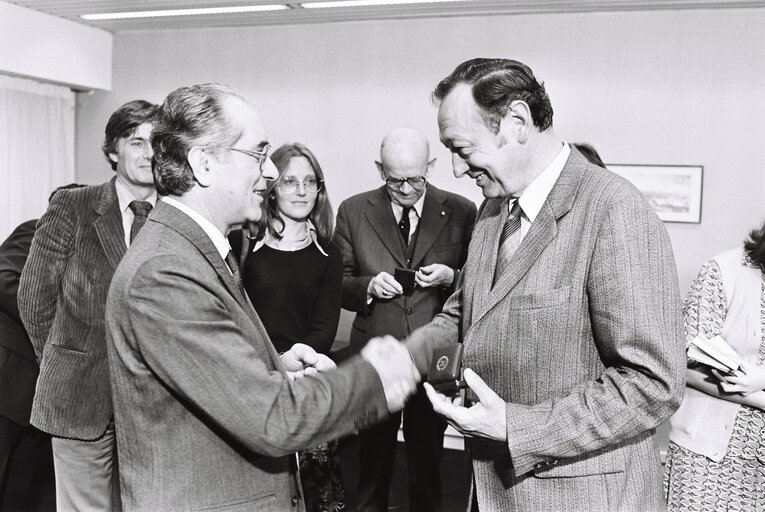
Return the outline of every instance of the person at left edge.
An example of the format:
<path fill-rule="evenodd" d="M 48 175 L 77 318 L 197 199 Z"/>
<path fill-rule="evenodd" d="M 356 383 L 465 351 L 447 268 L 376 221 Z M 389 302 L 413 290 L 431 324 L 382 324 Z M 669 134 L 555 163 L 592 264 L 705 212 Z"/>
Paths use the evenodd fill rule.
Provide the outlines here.
<path fill-rule="evenodd" d="M 197 510 L 278 512 L 288 510 L 305 511 L 294 452 L 369 426 L 402 408 L 407 397 L 415 391 L 419 378 L 406 347 L 389 337 L 372 341 L 361 354 L 336 369 L 329 358 L 300 343 L 279 356 L 243 289 L 239 267 L 225 237 L 234 226 L 259 221 L 266 179 L 275 178 L 265 126 L 253 106 L 234 90 L 216 83 L 177 88 L 165 99 L 151 140 L 155 151 L 154 176 L 161 199 L 139 237 L 114 274 L 106 305 L 107 344 L 120 466 L 120 485 L 124 510 L 158 511 Z"/>
<path fill-rule="evenodd" d="M 106 126 L 102 150 L 116 176 L 104 184 L 57 192 L 37 226 L 27 262 L 21 276 L 18 297 L 20 315 L 31 339 L 40 368 L 30 422 L 39 429 L 52 435 L 58 510 L 120 510 L 113 415 L 108 376 L 104 324 L 104 311 L 109 284 L 117 265 L 131 242 L 131 230 L 137 231 L 145 220 L 148 208 L 156 202 L 151 166 L 153 153 L 149 140 L 158 106 L 146 101 L 136 100 L 124 104 L 112 114 Z"/>
<path fill-rule="evenodd" d="M 21 320 L 18 308 L 18 289 L 21 273 L 28 257 L 38 219 L 32 219 L 19 225 L 0 246 L 0 510 L 28 510 L 40 508 L 52 494 L 54 488 L 53 467 L 50 436 L 29 425 L 30 416 L 39 369 L 33 347 Z M 85 185 L 73 183 L 55 189 L 50 195 L 49 201 L 62 189 L 80 188 Z"/>

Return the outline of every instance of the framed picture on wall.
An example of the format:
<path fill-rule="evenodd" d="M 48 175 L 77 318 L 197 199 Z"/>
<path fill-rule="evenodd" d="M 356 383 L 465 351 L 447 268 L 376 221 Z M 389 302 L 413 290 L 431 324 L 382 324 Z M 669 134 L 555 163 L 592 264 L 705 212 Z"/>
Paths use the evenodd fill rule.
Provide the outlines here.
<path fill-rule="evenodd" d="M 658 215 L 661 220 L 667 222 L 700 223 L 701 219 L 702 186 L 703 166 L 688 166 L 613 164 L 607 164 L 607 168 L 631 181 L 643 194 Z"/>

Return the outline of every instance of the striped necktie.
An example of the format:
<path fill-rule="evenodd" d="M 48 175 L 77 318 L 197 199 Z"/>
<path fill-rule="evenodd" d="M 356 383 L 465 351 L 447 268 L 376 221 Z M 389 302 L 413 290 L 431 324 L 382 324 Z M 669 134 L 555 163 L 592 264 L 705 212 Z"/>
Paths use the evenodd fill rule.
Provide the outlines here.
<path fill-rule="evenodd" d="M 499 278 L 506 270 L 512 257 L 520 244 L 520 233 L 522 210 L 518 200 L 516 200 L 511 209 L 500 235 L 498 253 L 494 276 L 494 285 Z"/>

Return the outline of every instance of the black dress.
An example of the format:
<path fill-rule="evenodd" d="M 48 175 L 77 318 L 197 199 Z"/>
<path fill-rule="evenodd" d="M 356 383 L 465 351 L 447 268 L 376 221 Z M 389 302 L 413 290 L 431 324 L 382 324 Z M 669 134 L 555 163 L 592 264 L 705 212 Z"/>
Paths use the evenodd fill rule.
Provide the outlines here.
<path fill-rule="evenodd" d="M 318 352 L 328 355 L 335 337 L 339 320 L 342 295 L 342 259 L 339 249 L 331 244 L 322 252 L 314 242 L 305 247 L 294 251 L 282 251 L 265 244 L 254 253 L 250 247 L 242 268 L 244 286 L 277 351 L 281 353 L 290 349 L 294 343 L 300 342 L 311 346 Z M 345 508 L 338 444 L 333 441 L 298 453 L 300 476 L 307 512 L 341 511 Z M 241 232 L 233 232 L 230 238 L 236 254 L 241 246 Z"/>

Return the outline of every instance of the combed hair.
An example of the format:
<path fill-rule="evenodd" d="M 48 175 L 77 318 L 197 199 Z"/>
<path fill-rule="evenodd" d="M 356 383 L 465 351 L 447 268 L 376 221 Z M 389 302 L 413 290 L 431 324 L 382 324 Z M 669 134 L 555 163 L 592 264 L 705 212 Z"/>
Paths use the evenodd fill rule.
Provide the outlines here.
<path fill-rule="evenodd" d="M 744 242 L 744 248 L 747 258 L 763 272 L 765 273 L 765 224 L 751 231 L 748 238 Z"/>
<path fill-rule="evenodd" d="M 116 171 L 117 164 L 109 156 L 118 152 L 118 143 L 120 138 L 127 138 L 134 134 L 137 129 L 141 124 L 148 123 L 153 124 L 159 111 L 159 106 L 144 100 L 134 100 L 124 104 L 115 111 L 110 117 L 105 128 L 105 134 L 101 149 L 112 169 Z"/>
<path fill-rule="evenodd" d="M 282 145 L 271 154 L 271 159 L 280 174 L 276 179 L 270 181 L 267 187 L 267 201 L 264 214 L 258 224 L 258 230 L 261 235 L 265 235 L 266 229 L 274 238 L 281 239 L 284 225 L 279 214 L 276 197 L 276 187 L 286 172 L 290 161 L 294 158 L 305 157 L 314 171 L 317 181 L 322 182 L 322 189 L 317 193 L 316 202 L 309 216 L 316 229 L 319 243 L 324 247 L 329 243 L 332 237 L 334 226 L 334 216 L 332 207 L 329 199 L 323 171 L 315 156 L 307 147 L 300 143 L 296 142 Z"/>
<path fill-rule="evenodd" d="M 233 146 L 242 135 L 242 128 L 233 126 L 227 114 L 225 101 L 230 98 L 243 99 L 237 92 L 227 86 L 214 83 L 209 83 L 179 88 L 169 94 L 161 107 L 151 138 L 154 155 L 153 171 L 155 184 L 159 195 L 182 195 L 194 186 L 194 176 L 187 157 L 192 148 L 198 146 L 204 147 L 214 152 L 216 148 Z"/>
<path fill-rule="evenodd" d="M 488 126 L 497 134 L 501 119 L 505 116 L 513 101 L 520 100 L 529 105 L 534 125 L 541 131 L 545 131 L 553 125 L 553 108 L 543 83 L 536 79 L 531 69 L 523 63 L 509 59 L 500 59 L 476 58 L 462 63 L 448 76 L 439 83 L 431 95 L 434 103 L 442 101 L 455 86 L 461 83 L 471 84 L 473 97 L 477 105 L 485 111 Z"/>

